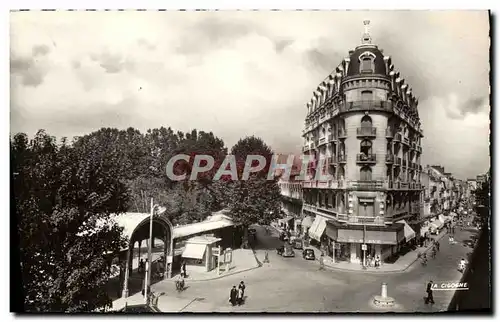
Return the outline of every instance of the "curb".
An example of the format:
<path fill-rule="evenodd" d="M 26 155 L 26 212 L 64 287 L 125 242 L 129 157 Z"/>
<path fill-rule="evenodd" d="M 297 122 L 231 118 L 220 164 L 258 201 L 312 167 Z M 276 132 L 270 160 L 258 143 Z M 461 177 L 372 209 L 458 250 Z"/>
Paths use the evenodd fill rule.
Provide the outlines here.
<path fill-rule="evenodd" d="M 261 267 L 259 266 L 255 266 L 242 270 L 233 272 L 219 276 L 209 278 L 205 279 L 200 279 L 184 280 L 187 282 L 202 282 L 220 279 L 223 278 L 237 274 L 253 270 Z M 175 280 L 169 279 L 168 281 L 173 282 L 174 284 Z"/>
<path fill-rule="evenodd" d="M 418 259 L 418 257 L 417 257 L 412 261 L 404 268 L 391 270 L 389 271 L 379 271 L 363 270 L 339 268 L 325 264 L 324 267 L 330 270 L 348 272 L 361 272 L 371 274 L 381 274 L 379 275 L 385 274 L 398 273 L 402 273 L 409 269 Z M 428 250 L 431 249 L 432 245 L 428 245 L 423 252 L 423 253 L 427 253 Z M 438 241 L 442 239 L 446 234 L 447 233 L 443 233 L 440 237 L 436 238 Z M 318 258 L 316 261 L 319 262 Z"/>

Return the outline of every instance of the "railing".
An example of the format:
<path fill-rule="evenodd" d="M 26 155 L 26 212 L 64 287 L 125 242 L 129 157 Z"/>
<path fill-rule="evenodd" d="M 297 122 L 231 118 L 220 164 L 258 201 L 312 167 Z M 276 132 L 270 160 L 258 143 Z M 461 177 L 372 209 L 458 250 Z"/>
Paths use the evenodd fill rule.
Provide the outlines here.
<path fill-rule="evenodd" d="M 348 102 L 344 104 L 341 105 L 339 109 L 340 112 L 354 111 L 358 111 L 360 110 L 365 111 L 376 110 L 381 111 L 379 110 L 392 112 L 392 104 L 386 101 L 380 101 L 368 100 L 366 101 L 362 101 Z"/>
<path fill-rule="evenodd" d="M 368 224 L 383 225 L 385 224 L 384 219 L 383 217 L 377 217 L 357 216 L 349 216 L 348 222 L 351 224 Z"/>
<path fill-rule="evenodd" d="M 311 145 L 307 145 L 303 146 L 303 150 L 302 148 L 303 152 L 307 151 L 311 149 L 310 146 Z"/>
<path fill-rule="evenodd" d="M 392 154 L 387 154 L 386 157 L 386 163 L 394 163 L 395 156 Z"/>
<path fill-rule="evenodd" d="M 394 136 L 394 141 L 397 142 L 401 142 L 402 138 L 402 135 L 400 133 L 396 133 Z"/>
<path fill-rule="evenodd" d="M 335 165 L 337 162 L 337 157 L 335 156 L 331 156 L 327 158 L 327 161 L 329 165 Z"/>
<path fill-rule="evenodd" d="M 347 134 L 345 130 L 343 129 L 339 129 L 337 133 L 338 134 L 338 138 L 341 139 L 346 138 L 347 136 Z"/>
<path fill-rule="evenodd" d="M 358 189 L 369 190 L 373 190 L 380 189 L 384 187 L 384 183 L 383 181 L 371 180 L 360 180 L 356 181 L 350 181 L 349 184 L 349 188 Z"/>
<path fill-rule="evenodd" d="M 319 139 L 318 142 L 318 146 L 326 143 L 327 141 L 326 142 L 326 137 L 323 137 Z"/>
<path fill-rule="evenodd" d="M 310 147 L 310 149 L 314 149 L 316 146 L 316 140 L 315 142 L 311 142 Z"/>
<path fill-rule="evenodd" d="M 402 164 L 402 158 L 400 157 L 396 157 L 395 160 L 395 164 L 399 166 L 403 165 Z"/>
<path fill-rule="evenodd" d="M 334 134 L 330 134 L 328 137 L 328 142 L 336 141 L 337 140 L 337 136 Z"/>
<path fill-rule="evenodd" d="M 404 143 L 408 145 L 409 145 L 409 138 L 408 137 L 404 137 L 403 140 Z"/>
<path fill-rule="evenodd" d="M 342 154 L 338 156 L 338 163 L 344 163 L 348 160 L 346 160 L 346 155 L 344 154 Z"/>
<path fill-rule="evenodd" d="M 391 128 L 386 128 L 386 138 L 393 138 L 394 136 L 393 132 Z"/>
<path fill-rule="evenodd" d="M 357 130 L 357 136 L 360 137 L 376 137 L 376 127 L 371 127 L 364 126 L 366 127 L 358 127 Z"/>
<path fill-rule="evenodd" d="M 376 163 L 376 155 L 374 154 L 367 154 L 361 153 L 363 154 L 357 154 L 356 162 L 359 163 L 367 164 L 372 163 Z"/>

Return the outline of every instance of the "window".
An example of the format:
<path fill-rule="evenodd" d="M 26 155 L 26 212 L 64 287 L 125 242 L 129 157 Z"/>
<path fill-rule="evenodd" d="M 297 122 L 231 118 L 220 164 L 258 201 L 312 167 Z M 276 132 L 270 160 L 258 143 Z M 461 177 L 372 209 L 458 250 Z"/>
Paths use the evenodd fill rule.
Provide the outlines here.
<path fill-rule="evenodd" d="M 360 68 L 360 72 L 363 73 L 373 73 L 373 58 L 369 56 L 364 56 L 361 60 Z"/>
<path fill-rule="evenodd" d="M 362 101 L 372 101 L 373 99 L 373 92 L 371 91 L 362 91 L 361 93 L 361 97 Z"/>
<path fill-rule="evenodd" d="M 360 150 L 361 154 L 370 155 L 371 155 L 372 149 L 372 142 L 368 140 L 363 140 L 360 144 Z"/>
<path fill-rule="evenodd" d="M 361 127 L 372 127 L 372 119 L 367 115 L 365 115 L 361 120 Z"/>
<path fill-rule="evenodd" d="M 362 167 L 360 171 L 360 180 L 363 181 L 371 181 L 372 179 L 372 171 L 370 167 Z"/>

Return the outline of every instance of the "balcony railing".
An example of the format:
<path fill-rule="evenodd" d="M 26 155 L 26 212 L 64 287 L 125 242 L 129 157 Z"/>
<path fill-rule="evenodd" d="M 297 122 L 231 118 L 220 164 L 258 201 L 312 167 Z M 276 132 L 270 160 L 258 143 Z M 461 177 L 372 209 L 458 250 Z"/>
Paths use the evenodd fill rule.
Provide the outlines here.
<path fill-rule="evenodd" d="M 402 158 L 400 157 L 396 157 L 395 159 L 395 163 L 397 166 L 401 166 L 402 164 Z"/>
<path fill-rule="evenodd" d="M 345 130 L 343 129 L 339 129 L 337 133 L 338 135 L 337 137 L 340 139 L 345 139 L 347 136 L 347 134 Z"/>
<path fill-rule="evenodd" d="M 409 138 L 407 137 L 403 137 L 403 143 L 407 145 L 409 145 Z"/>
<path fill-rule="evenodd" d="M 360 137 L 376 137 L 376 128 L 374 127 L 358 127 L 357 130 L 357 136 Z"/>
<path fill-rule="evenodd" d="M 334 134 L 330 134 L 328 137 L 328 142 L 332 142 L 337 140 L 337 136 Z"/>
<path fill-rule="evenodd" d="M 340 112 L 355 111 L 365 111 L 370 110 L 385 111 L 392 112 L 392 104 L 386 101 L 381 101 L 367 100 L 365 101 L 348 102 L 343 104 L 339 107 Z"/>
<path fill-rule="evenodd" d="M 312 149 L 316 148 L 316 142 L 311 142 L 310 147 L 310 149 Z"/>
<path fill-rule="evenodd" d="M 348 160 L 346 160 L 346 155 L 344 154 L 340 154 L 338 157 L 338 163 L 344 163 Z"/>
<path fill-rule="evenodd" d="M 322 145 L 327 143 L 327 138 L 325 137 L 323 137 L 319 139 L 318 142 L 318 146 Z"/>
<path fill-rule="evenodd" d="M 304 152 L 310 150 L 310 145 L 305 145 L 304 147 L 303 145 L 302 151 Z"/>
<path fill-rule="evenodd" d="M 396 133 L 394 136 L 394 141 L 397 142 L 401 142 L 402 138 L 402 135 L 400 133 Z"/>
<path fill-rule="evenodd" d="M 331 156 L 327 158 L 327 161 L 329 165 L 333 165 L 337 164 L 337 157 L 335 156 Z"/>
<path fill-rule="evenodd" d="M 363 154 L 357 154 L 356 162 L 362 164 L 371 164 L 376 163 L 376 155 L 374 154 L 367 154 L 361 153 Z"/>
<path fill-rule="evenodd" d="M 415 142 L 411 142 L 411 147 L 412 149 L 416 149 L 416 143 Z"/>
<path fill-rule="evenodd" d="M 384 183 L 383 181 L 371 180 L 365 181 L 367 180 L 360 180 L 356 181 L 350 181 L 349 184 L 349 188 L 357 189 L 362 190 L 375 190 L 380 189 L 384 187 Z"/>
<path fill-rule="evenodd" d="M 394 136 L 393 132 L 391 128 L 386 128 L 386 138 L 393 138 Z"/>
<path fill-rule="evenodd" d="M 375 217 L 357 216 L 349 216 L 348 220 L 349 224 L 368 224 L 379 225 L 383 225 L 385 224 L 384 219 L 383 217 Z"/>
<path fill-rule="evenodd" d="M 386 163 L 390 164 L 394 163 L 395 157 L 393 154 L 387 154 L 386 157 Z"/>

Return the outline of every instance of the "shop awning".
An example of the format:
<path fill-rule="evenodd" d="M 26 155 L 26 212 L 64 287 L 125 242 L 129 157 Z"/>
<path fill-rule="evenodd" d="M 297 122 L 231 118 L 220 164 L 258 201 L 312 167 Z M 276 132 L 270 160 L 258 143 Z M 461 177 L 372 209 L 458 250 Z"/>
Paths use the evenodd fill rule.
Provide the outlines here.
<path fill-rule="evenodd" d="M 327 225 L 326 219 L 320 216 L 316 216 L 314 220 L 314 221 L 309 229 L 309 236 L 314 239 L 318 241 L 320 241 L 321 237 L 323 234 L 326 228 L 326 223 Z"/>
<path fill-rule="evenodd" d="M 302 227 L 306 227 L 308 228 L 312 226 L 314 219 L 310 216 L 306 216 L 302 221 L 301 223 Z"/>
<path fill-rule="evenodd" d="M 397 223 L 403 223 L 404 225 L 404 238 L 406 242 L 407 242 L 414 238 L 415 236 L 415 232 L 408 224 L 405 220 L 399 220 L 401 221 L 397 221 Z"/>
<path fill-rule="evenodd" d="M 203 244 L 192 244 L 188 243 L 185 248 L 182 254 L 182 257 L 185 258 L 199 259 L 203 259 L 204 254 L 207 246 Z"/>

